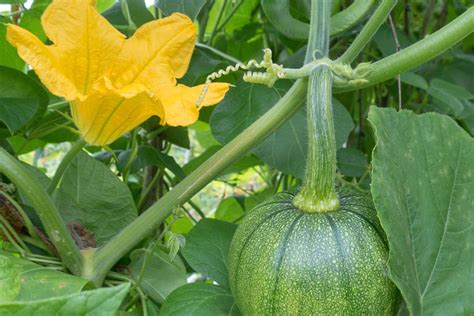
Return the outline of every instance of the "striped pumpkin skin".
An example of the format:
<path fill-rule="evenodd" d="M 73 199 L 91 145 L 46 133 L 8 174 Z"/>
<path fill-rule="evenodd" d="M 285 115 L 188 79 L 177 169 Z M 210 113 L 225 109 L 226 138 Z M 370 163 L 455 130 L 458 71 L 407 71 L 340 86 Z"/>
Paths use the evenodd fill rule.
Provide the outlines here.
<path fill-rule="evenodd" d="M 341 204 L 339 211 L 323 213 L 304 213 L 292 205 L 293 194 L 289 193 L 281 193 L 253 209 L 247 216 L 237 230 L 232 242 L 229 254 L 229 272 L 231 289 L 238 306 L 244 315 L 377 315 L 392 314 L 397 302 L 398 292 L 395 286 L 386 275 L 386 265 L 388 254 L 381 228 L 378 223 L 373 205 L 366 196 L 352 190 L 339 188 L 337 191 Z"/>

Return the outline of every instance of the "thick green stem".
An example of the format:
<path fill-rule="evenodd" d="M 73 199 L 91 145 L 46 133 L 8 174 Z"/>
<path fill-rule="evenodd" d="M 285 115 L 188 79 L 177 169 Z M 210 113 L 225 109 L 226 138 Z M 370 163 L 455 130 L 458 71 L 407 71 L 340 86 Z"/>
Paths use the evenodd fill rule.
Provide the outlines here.
<path fill-rule="evenodd" d="M 22 165 L 13 157 L 2 148 L 0 148 L 0 172 L 4 174 L 23 192 L 35 209 L 46 231 L 52 242 L 58 251 L 62 260 L 67 268 L 73 273 L 77 275 L 81 274 L 82 258 L 80 253 L 62 220 L 58 211 L 50 197 L 47 193 Z"/>
<path fill-rule="evenodd" d="M 308 148 L 307 164 L 306 168 L 305 179 L 302 189 L 296 196 L 293 202 L 296 207 L 306 212 L 324 212 L 337 210 L 339 206 L 339 201 L 335 192 L 336 158 L 336 148 L 331 97 L 332 99 L 332 74 L 327 65 L 321 65 L 310 74 L 307 104 Z"/>
<path fill-rule="evenodd" d="M 57 169 L 49 185 L 47 190 L 48 194 L 52 194 L 56 188 L 60 181 L 65 171 L 70 163 L 83 148 L 87 143 L 80 137 L 72 146 L 62 160 Z"/>
<path fill-rule="evenodd" d="M 445 51 L 453 46 L 469 35 L 474 31 L 474 7 L 471 7 L 460 16 L 436 32 L 426 37 L 420 41 L 408 47 L 397 53 L 391 55 L 373 64 L 374 70 L 372 74 L 367 78 L 368 83 L 356 86 L 339 87 L 335 89 L 336 93 L 344 92 L 368 87 L 392 78 L 399 74 L 407 71 L 427 62 L 443 53 Z"/>
<path fill-rule="evenodd" d="M 354 41 L 341 57 L 337 58 L 337 62 L 346 63 L 352 63 L 359 54 L 363 49 L 370 41 L 380 27 L 386 19 L 388 15 L 397 2 L 397 0 L 383 0 L 361 31 L 357 36 Z"/>
<path fill-rule="evenodd" d="M 141 215 L 111 240 L 102 248 L 97 251 L 94 260 L 94 274 L 87 277 L 97 284 L 101 283 L 105 275 L 114 264 L 167 218 L 174 208 L 186 202 L 223 171 L 227 167 L 244 155 L 254 146 L 263 140 L 279 127 L 297 111 L 303 102 L 307 84 L 307 80 L 298 80 L 282 99 L 269 111 L 250 126 L 238 136 L 205 162 Z"/>
<path fill-rule="evenodd" d="M 307 118 L 308 140 L 308 151 L 305 180 L 302 188 L 293 201 L 294 205 L 305 212 L 323 212 L 336 210 L 339 206 L 339 201 L 335 192 L 334 184 L 336 172 L 336 147 L 332 108 L 332 74 L 328 64 L 321 64 L 311 72 L 309 79 L 309 87 L 307 97 Z M 320 54 L 318 58 L 327 57 L 329 49 L 329 20 L 331 9 L 330 2 L 325 0 L 313 0 L 312 7 L 309 47 L 306 59 L 312 59 L 311 51 L 315 51 Z"/>

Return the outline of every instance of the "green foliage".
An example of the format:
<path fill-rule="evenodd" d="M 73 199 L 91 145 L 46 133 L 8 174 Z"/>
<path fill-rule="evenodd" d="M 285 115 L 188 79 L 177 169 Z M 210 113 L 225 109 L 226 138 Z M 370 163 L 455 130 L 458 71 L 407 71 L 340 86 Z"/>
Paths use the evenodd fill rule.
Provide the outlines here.
<path fill-rule="evenodd" d="M 137 215 L 137 211 L 132 197 L 129 190 L 125 184 L 116 178 L 114 174 L 103 164 L 95 160 L 85 153 L 81 153 L 74 159 L 68 167 L 64 175 L 60 185 L 55 195 L 56 204 L 65 222 L 70 223 L 78 222 L 87 228 L 93 234 L 98 246 L 99 246 L 114 236 L 125 226 L 135 219 Z"/>
<path fill-rule="evenodd" d="M 436 114 L 426 114 L 418 116 L 408 111 L 397 112 L 373 107 L 368 117 L 373 124 L 378 141 L 373 160 L 374 167 L 372 191 L 381 222 L 387 234 L 390 247 L 390 270 L 391 276 L 403 294 L 409 311 L 414 315 L 423 314 L 468 314 L 474 310 L 471 298 L 474 294 L 474 288 L 470 278 L 472 262 L 472 252 L 469 247 L 472 242 L 472 192 L 474 188 L 474 174 L 472 166 L 474 159 L 474 143 L 472 138 L 449 118 Z"/>
<path fill-rule="evenodd" d="M 27 260 L 16 257 L 6 252 L 0 251 L 0 305 L 10 303 L 27 303 L 32 301 L 78 293 L 85 287 L 88 281 L 68 274 L 52 270 Z"/>
<path fill-rule="evenodd" d="M 219 286 L 198 282 L 197 283 L 189 284 L 178 289 L 171 293 L 161 310 L 159 315 L 182 316 L 193 315 L 197 316 L 218 315 L 229 315 L 236 316 L 240 315 L 232 296 L 228 291 Z"/>
<path fill-rule="evenodd" d="M 139 283 L 140 288 L 157 303 L 163 303 L 167 296 L 175 289 L 186 284 L 186 271 L 182 261 L 178 256 L 171 260 L 169 255 L 157 247 L 154 249 L 138 249 L 132 252 L 131 256 L 131 263 L 129 267 L 135 281 Z"/>
<path fill-rule="evenodd" d="M 38 300 L 33 300 L 25 302 L 16 302 L 0 304 L 0 314 L 16 316 L 38 316 L 59 315 L 63 316 L 70 315 L 95 315 L 99 316 L 106 315 L 115 315 L 119 308 L 122 301 L 128 292 L 129 287 L 128 283 L 111 288 L 105 288 L 88 291 L 62 296 Z"/>
<path fill-rule="evenodd" d="M 163 12 L 166 16 L 171 14 L 174 12 L 180 12 L 185 14 L 194 20 L 195 19 L 206 2 L 206 0 L 190 0 L 186 1 L 178 0 L 162 0 L 158 2 L 158 6 Z"/>
<path fill-rule="evenodd" d="M 368 165 L 367 158 L 364 153 L 356 149 L 348 148 L 341 148 L 337 153 L 337 166 L 339 171 L 344 175 L 350 177 L 361 177 L 366 173 Z"/>
<path fill-rule="evenodd" d="M 195 226 L 188 235 L 186 246 L 183 250 L 183 255 L 186 260 L 194 270 L 212 279 L 224 287 L 228 287 L 228 282 L 227 255 L 231 240 L 237 226 L 233 224 L 212 219 L 204 219 Z"/>
<path fill-rule="evenodd" d="M 0 65 L 9 67 L 22 71 L 25 65 L 18 55 L 15 48 L 11 44 L 4 40 L 0 41 Z M 6 38 L 6 33 L 7 23 L 11 23 L 11 19 L 0 17 L 0 39 Z"/>
<path fill-rule="evenodd" d="M 16 132 L 28 124 L 41 117 L 45 111 L 48 103 L 48 96 L 42 87 L 36 82 L 21 72 L 10 68 L 0 66 L 0 81 L 2 84 L 0 87 L 0 120 L 7 126 L 11 133 Z"/>

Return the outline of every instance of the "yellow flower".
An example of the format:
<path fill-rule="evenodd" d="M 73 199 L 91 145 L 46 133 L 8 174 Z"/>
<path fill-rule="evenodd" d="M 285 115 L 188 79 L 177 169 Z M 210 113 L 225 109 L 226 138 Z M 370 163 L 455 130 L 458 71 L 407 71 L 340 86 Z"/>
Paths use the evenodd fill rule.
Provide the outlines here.
<path fill-rule="evenodd" d="M 45 45 L 31 33 L 15 25 L 9 25 L 7 35 L 9 42 L 17 48 L 19 54 L 35 71 L 45 86 L 53 93 L 70 101 L 73 120 L 86 141 L 93 145 L 107 145 L 125 133 L 136 127 L 150 117 L 155 115 L 161 118 L 161 124 L 167 124 L 171 126 L 184 126 L 192 124 L 198 119 L 200 109 L 195 106 L 204 86 L 188 87 L 177 83 L 176 79 L 183 77 L 187 70 L 195 44 L 196 30 L 191 20 L 184 15 L 176 13 L 166 18 L 150 22 L 142 26 L 128 39 L 111 25 L 96 11 L 95 0 L 54 0 L 42 16 L 42 26 L 53 45 Z M 200 106 L 214 105 L 222 100 L 229 88 L 228 83 L 212 83 Z"/>

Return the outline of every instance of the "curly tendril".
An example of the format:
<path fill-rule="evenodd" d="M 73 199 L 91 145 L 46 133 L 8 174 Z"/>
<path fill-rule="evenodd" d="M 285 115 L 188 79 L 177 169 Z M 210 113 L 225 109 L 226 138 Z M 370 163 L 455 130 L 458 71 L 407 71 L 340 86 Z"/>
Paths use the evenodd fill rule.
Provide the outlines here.
<path fill-rule="evenodd" d="M 260 84 L 264 84 L 271 88 L 278 79 L 286 78 L 286 74 L 282 65 L 274 64 L 272 58 L 272 52 L 269 48 L 265 48 L 263 59 L 260 63 L 255 60 L 251 60 L 246 63 L 238 63 L 212 73 L 207 78 L 205 84 L 196 104 L 196 107 L 199 108 L 207 92 L 211 82 L 221 77 L 240 70 L 248 70 L 252 68 L 262 69 L 266 69 L 266 72 L 255 72 L 249 71 L 244 74 L 243 79 L 246 82 Z"/>
<path fill-rule="evenodd" d="M 256 84 L 264 84 L 271 88 L 278 79 L 295 79 L 305 77 L 314 69 L 323 65 L 329 67 L 333 77 L 333 81 L 335 85 L 353 85 L 355 86 L 364 84 L 368 82 L 367 78 L 373 71 L 373 65 L 370 63 L 361 63 L 354 69 L 348 64 L 335 62 L 326 57 L 318 58 L 321 52 L 317 50 L 313 52 L 313 61 L 299 69 L 284 69 L 282 65 L 275 64 L 272 59 L 272 51 L 267 47 L 264 51 L 263 61 L 259 62 L 255 60 L 251 60 L 246 63 L 238 63 L 212 73 L 208 76 L 195 106 L 199 109 L 212 81 L 221 77 L 240 70 L 248 70 L 251 68 L 266 69 L 266 72 L 255 72 L 249 71 L 244 74 L 243 81 Z"/>

